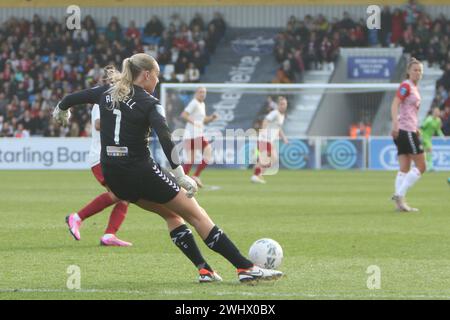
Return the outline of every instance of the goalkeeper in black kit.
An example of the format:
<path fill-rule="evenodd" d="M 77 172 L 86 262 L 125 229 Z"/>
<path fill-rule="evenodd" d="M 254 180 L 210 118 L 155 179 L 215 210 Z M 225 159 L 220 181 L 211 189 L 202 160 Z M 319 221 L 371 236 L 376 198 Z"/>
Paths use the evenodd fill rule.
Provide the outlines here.
<path fill-rule="evenodd" d="M 198 269 L 200 282 L 222 281 L 221 277 L 210 267 L 203 257 L 185 220 L 192 225 L 209 248 L 225 257 L 237 270 L 238 279 L 242 282 L 252 283 L 258 280 L 271 280 L 280 278 L 283 274 L 279 271 L 260 268 L 242 255 L 238 249 L 222 230 L 216 226 L 207 213 L 194 198 L 197 188 L 196 182 L 185 174 L 181 165 L 164 115 L 164 111 L 158 100 L 151 95 L 158 82 L 159 66 L 155 59 L 147 54 L 139 53 L 123 60 L 122 73 L 112 68 L 107 69 L 108 81 L 111 85 L 100 86 L 84 90 L 65 96 L 55 109 L 53 115 L 58 122 L 66 125 L 70 116 L 69 108 L 81 104 L 100 104 L 101 164 L 106 184 L 119 199 L 133 203 L 146 210 L 155 212 L 166 220 L 173 241 Z M 170 174 L 151 158 L 148 147 L 150 129 L 155 130 L 172 169 Z"/>

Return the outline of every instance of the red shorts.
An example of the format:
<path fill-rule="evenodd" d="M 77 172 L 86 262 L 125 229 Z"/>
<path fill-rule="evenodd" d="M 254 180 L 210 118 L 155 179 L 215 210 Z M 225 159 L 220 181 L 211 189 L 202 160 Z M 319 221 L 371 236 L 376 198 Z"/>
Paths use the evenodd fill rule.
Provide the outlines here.
<path fill-rule="evenodd" d="M 184 140 L 184 145 L 185 149 L 194 150 L 198 150 L 198 148 L 201 144 L 201 150 L 203 150 L 207 145 L 208 147 L 209 143 L 202 135 L 202 137 L 198 137 L 193 139 L 188 139 Z"/>
<path fill-rule="evenodd" d="M 102 186 L 106 186 L 105 178 L 104 178 L 101 165 L 100 163 L 92 167 L 91 168 L 93 174 L 97 180 Z"/>
<path fill-rule="evenodd" d="M 263 152 L 267 153 L 268 156 L 271 156 L 272 154 L 272 146 L 271 142 L 263 141 L 258 141 L 258 150 L 260 153 Z"/>

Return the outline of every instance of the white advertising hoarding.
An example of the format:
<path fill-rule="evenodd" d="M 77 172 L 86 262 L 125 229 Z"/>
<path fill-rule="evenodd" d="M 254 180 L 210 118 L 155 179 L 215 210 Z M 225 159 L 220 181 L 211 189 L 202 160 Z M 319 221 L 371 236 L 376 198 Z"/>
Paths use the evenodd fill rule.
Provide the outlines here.
<path fill-rule="evenodd" d="M 304 139 L 290 137 L 290 144 L 286 145 L 280 144 L 279 151 L 281 168 L 294 169 L 359 169 L 382 170 L 398 170 L 397 151 L 391 137 L 373 137 L 368 140 L 362 139 L 351 139 L 343 137 L 312 137 Z M 47 170 L 58 169 L 81 170 L 90 168 L 89 155 L 91 138 L 0 138 L 0 170 L 40 169 Z M 434 137 L 433 142 L 433 157 L 434 169 L 438 171 L 450 171 L 450 139 Z M 157 161 L 163 165 L 167 161 L 159 143 L 151 143 L 151 151 Z M 237 166 L 221 164 L 218 167 L 225 168 L 232 168 Z M 231 150 L 235 152 L 242 152 L 247 150 Z M 242 167 L 242 162 L 236 167 Z M 366 157 L 368 157 L 368 162 L 366 165 Z M 236 156 L 233 152 L 232 159 Z M 244 163 L 244 168 L 249 164 Z"/>
<path fill-rule="evenodd" d="M 15 138 L 0 138 L 0 170 L 5 169 L 86 169 L 90 168 L 89 159 L 89 154 L 91 138 L 25 138 L 21 139 Z"/>

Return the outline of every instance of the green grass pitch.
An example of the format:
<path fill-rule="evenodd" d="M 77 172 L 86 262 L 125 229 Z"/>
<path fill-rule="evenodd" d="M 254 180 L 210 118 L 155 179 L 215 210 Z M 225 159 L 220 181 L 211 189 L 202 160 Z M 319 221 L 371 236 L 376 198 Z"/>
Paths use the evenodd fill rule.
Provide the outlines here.
<path fill-rule="evenodd" d="M 267 177 L 268 185 L 254 185 L 249 182 L 251 171 L 224 171 L 211 169 L 204 172 L 203 180 L 207 185 L 220 186 L 220 190 L 201 190 L 197 198 L 213 219 L 230 237 L 245 255 L 254 240 L 266 237 L 275 239 L 283 246 L 285 258 L 280 268 L 287 276 L 276 282 L 249 286 L 238 283 L 234 268 L 223 258 L 210 250 L 195 236 L 207 260 L 224 278 L 224 283 L 198 284 L 196 270 L 171 242 L 164 222 L 156 215 L 132 206 L 118 236 L 134 243 L 132 248 L 108 248 L 98 246 L 110 212 L 105 211 L 86 221 L 81 229 L 82 239 L 78 243 L 70 236 L 63 219 L 67 214 L 78 209 L 102 190 L 89 171 L 0 171 L 0 299 L 293 299 L 450 299 L 450 187 L 447 183 L 448 172 L 426 174 L 408 194 L 410 204 L 421 209 L 420 213 L 396 213 L 390 200 L 395 172 L 345 171 L 281 171 L 277 175 Z M 66 285 L 69 275 L 66 270 L 72 264 L 81 269 L 81 290 L 69 290 Z M 367 267 L 377 265 L 381 272 L 381 288 L 370 290 L 367 286 L 368 276 Z"/>

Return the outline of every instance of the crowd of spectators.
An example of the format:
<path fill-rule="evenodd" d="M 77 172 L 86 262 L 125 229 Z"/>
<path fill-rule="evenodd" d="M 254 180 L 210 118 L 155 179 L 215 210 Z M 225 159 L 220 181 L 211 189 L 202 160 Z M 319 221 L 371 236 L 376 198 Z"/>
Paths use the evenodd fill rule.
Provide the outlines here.
<path fill-rule="evenodd" d="M 79 108 L 75 111 L 70 128 L 61 128 L 52 121 L 50 111 L 65 94 L 101 83 L 104 74 L 103 67 L 112 63 L 118 67 L 124 58 L 138 52 L 146 52 L 157 58 L 161 66 L 162 75 L 161 82 L 199 82 L 218 43 L 226 32 L 226 24 L 220 13 L 215 13 L 213 19 L 207 23 L 199 13 L 187 24 L 175 13 L 166 22 L 154 15 L 143 28 L 137 27 L 134 21 L 129 21 L 128 26 L 123 28 L 117 17 L 112 17 L 107 26 L 99 28 L 92 17 L 85 16 L 80 30 L 67 30 L 65 21 L 58 21 L 52 17 L 45 21 L 35 14 L 32 20 L 11 18 L 0 27 L 0 137 L 55 136 L 90 136 L 90 108 Z M 450 135 L 450 20 L 443 15 L 433 19 L 425 11 L 423 6 L 411 0 L 406 6 L 393 9 L 386 5 L 381 12 L 381 29 L 367 30 L 365 17 L 355 21 L 347 11 L 340 20 L 335 18 L 330 21 L 323 15 L 316 16 L 306 15 L 303 20 L 291 16 L 285 29 L 277 35 L 274 55 L 280 66 L 272 82 L 279 83 L 300 82 L 304 71 L 313 69 L 332 68 L 341 47 L 388 47 L 403 46 L 406 52 L 430 65 L 440 66 L 445 72 L 437 82 L 436 93 L 431 107 L 437 106 L 442 110 L 443 130 L 446 135 Z M 169 111 L 179 112 L 175 102 Z"/>
<path fill-rule="evenodd" d="M 348 12 L 344 12 L 342 19 L 333 18 L 331 22 L 321 14 L 315 17 L 307 14 L 303 20 L 291 15 L 285 29 L 277 35 L 274 55 L 279 67 L 272 82 L 277 83 L 288 83 L 301 82 L 303 71 L 328 68 L 332 69 L 337 58 L 341 47 L 391 47 L 402 46 L 405 52 L 431 66 L 438 67 L 444 69 L 444 75 L 438 81 L 436 87 L 437 94 L 431 107 L 439 106 L 442 111 L 443 129 L 449 136 L 450 76 L 450 20 L 443 14 L 434 19 L 425 11 L 424 7 L 414 0 L 409 0 L 406 5 L 392 9 L 388 5 L 381 10 L 381 29 L 368 29 L 366 25 L 366 17 L 354 20 Z"/>
<path fill-rule="evenodd" d="M 98 27 L 92 16 L 87 16 L 83 19 L 80 30 L 68 30 L 64 21 L 58 21 L 52 17 L 45 21 L 36 15 L 30 20 L 11 17 L 0 28 L 0 137 L 57 136 L 69 136 L 73 137 L 90 135 L 90 108 L 77 108 L 73 114 L 70 127 L 64 128 L 54 123 L 51 117 L 51 112 L 61 98 L 66 94 L 102 83 L 104 75 L 103 66 L 114 65 L 119 69 L 123 59 L 139 52 L 146 52 L 157 58 L 160 64 L 162 73 L 161 82 L 195 82 L 199 80 L 226 29 L 226 23 L 220 14 L 216 13 L 211 21 L 206 22 L 199 13 L 188 24 L 175 14 L 165 23 L 155 16 L 142 28 L 138 28 L 133 20 L 124 28 L 116 17 L 112 17 L 107 27 Z"/>
<path fill-rule="evenodd" d="M 450 61 L 446 64 L 446 68 L 441 78 L 437 82 L 436 95 L 432 103 L 430 110 L 431 110 L 435 107 L 439 107 L 441 109 L 442 131 L 446 136 L 450 136 Z"/>

